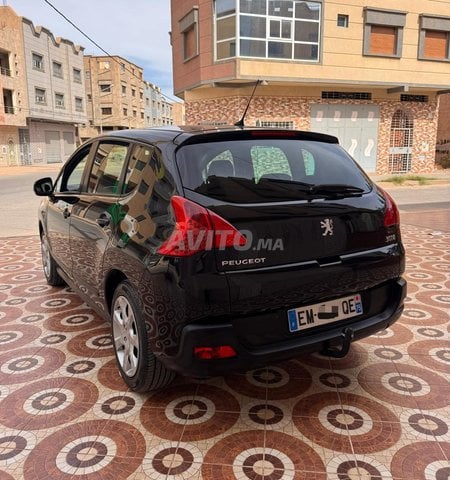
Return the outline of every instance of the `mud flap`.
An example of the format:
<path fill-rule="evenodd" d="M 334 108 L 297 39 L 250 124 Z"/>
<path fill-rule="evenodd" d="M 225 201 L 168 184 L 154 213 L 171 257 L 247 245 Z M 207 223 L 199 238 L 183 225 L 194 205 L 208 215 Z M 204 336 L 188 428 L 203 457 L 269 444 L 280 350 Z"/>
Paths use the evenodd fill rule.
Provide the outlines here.
<path fill-rule="evenodd" d="M 322 355 L 335 358 L 342 358 L 346 356 L 349 350 L 351 342 L 354 337 L 354 333 L 353 329 L 349 328 L 345 328 L 342 333 L 338 340 L 341 340 L 341 345 L 332 345 L 330 340 L 324 342 L 324 347 L 321 352 Z M 336 344 L 336 339 L 332 342 Z"/>

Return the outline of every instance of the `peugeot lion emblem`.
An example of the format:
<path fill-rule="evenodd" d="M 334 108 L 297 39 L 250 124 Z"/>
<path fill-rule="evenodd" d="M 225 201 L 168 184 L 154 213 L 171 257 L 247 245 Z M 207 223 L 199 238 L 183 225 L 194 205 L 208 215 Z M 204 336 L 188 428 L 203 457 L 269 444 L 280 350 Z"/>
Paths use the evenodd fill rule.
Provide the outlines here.
<path fill-rule="evenodd" d="M 333 232 L 333 220 L 329 218 L 327 218 L 320 222 L 321 229 L 323 230 L 322 232 L 322 236 L 326 236 L 330 235 L 331 237 L 334 233 Z"/>

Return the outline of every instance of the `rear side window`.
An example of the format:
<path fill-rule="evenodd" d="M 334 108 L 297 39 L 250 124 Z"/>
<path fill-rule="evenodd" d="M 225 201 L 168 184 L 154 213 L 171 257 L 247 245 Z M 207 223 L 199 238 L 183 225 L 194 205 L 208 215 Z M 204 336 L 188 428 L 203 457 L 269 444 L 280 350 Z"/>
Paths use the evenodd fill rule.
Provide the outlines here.
<path fill-rule="evenodd" d="M 254 139 L 250 140 L 238 140 L 191 144 L 181 147 L 177 153 L 177 163 L 184 188 L 224 201 L 235 203 L 253 203 L 273 201 L 286 201 L 312 198 L 311 187 L 327 185 L 345 185 L 366 191 L 370 190 L 370 182 L 358 165 L 339 145 L 313 141 L 306 141 L 294 139 Z"/>
<path fill-rule="evenodd" d="M 103 195 L 119 195 L 119 183 L 121 174 L 123 170 L 129 147 L 125 144 L 108 143 L 100 143 L 96 151 L 89 180 L 88 189 L 88 193 L 95 193 Z"/>

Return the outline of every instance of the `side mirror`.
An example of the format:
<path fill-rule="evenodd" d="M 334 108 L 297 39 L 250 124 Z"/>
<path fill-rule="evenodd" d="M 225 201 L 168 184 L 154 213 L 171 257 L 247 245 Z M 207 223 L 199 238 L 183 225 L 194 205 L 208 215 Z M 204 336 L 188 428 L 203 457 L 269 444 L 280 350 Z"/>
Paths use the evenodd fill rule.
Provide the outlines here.
<path fill-rule="evenodd" d="M 38 196 L 48 196 L 52 194 L 54 189 L 53 181 L 50 177 L 46 177 L 35 181 L 33 189 L 34 189 L 34 193 Z"/>

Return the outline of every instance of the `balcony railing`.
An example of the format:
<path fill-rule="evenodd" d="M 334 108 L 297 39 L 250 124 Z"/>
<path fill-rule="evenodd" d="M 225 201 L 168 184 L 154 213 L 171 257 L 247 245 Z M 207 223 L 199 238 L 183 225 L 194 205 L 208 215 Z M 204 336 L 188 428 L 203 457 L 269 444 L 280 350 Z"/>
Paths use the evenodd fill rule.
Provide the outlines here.
<path fill-rule="evenodd" d="M 6 106 L 5 104 L 4 109 L 5 113 L 8 114 L 16 114 L 18 110 L 17 107 L 11 106 Z"/>
<path fill-rule="evenodd" d="M 0 74 L 5 76 L 9 76 L 10 78 L 11 74 L 11 70 L 7 68 L 3 67 L 0 67 Z"/>

